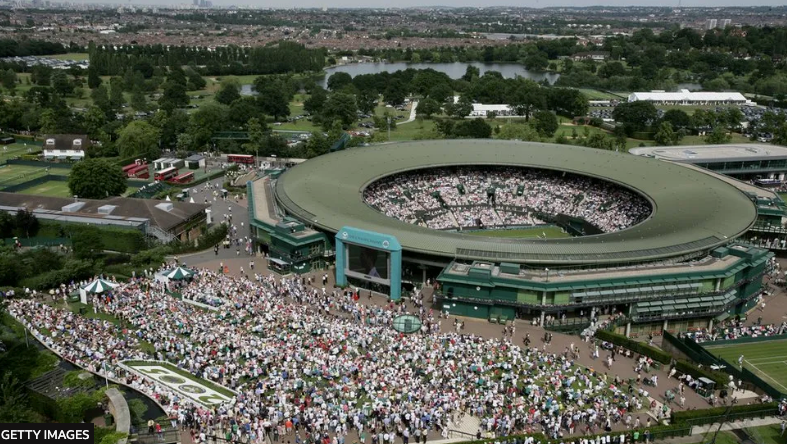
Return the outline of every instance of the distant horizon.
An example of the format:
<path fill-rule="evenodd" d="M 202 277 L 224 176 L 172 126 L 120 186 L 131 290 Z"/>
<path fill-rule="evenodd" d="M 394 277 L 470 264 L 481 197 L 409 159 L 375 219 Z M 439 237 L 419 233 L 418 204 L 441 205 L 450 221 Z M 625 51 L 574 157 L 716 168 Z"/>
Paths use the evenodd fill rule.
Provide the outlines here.
<path fill-rule="evenodd" d="M 478 0 L 458 0 L 453 4 L 445 4 L 445 0 L 427 3 L 422 0 L 404 0 L 397 2 L 396 7 L 385 1 L 373 0 L 335 0 L 330 2 L 325 0 L 293 0 L 289 2 L 287 7 L 282 7 L 281 3 L 268 0 L 249 2 L 245 0 L 213 0 L 214 6 L 231 6 L 276 9 L 280 10 L 293 9 L 404 9 L 431 8 L 530 8 L 542 9 L 553 8 L 577 8 L 600 7 L 625 8 L 651 7 L 656 8 L 677 8 L 680 3 L 680 8 L 730 8 L 783 7 L 787 6 L 779 0 L 757 0 L 742 6 L 738 0 L 668 0 L 668 4 L 655 0 L 647 1 L 643 3 L 631 4 L 631 0 L 606 0 L 602 2 L 595 0 L 559 0 L 555 1 L 545 0 L 503 0 L 493 5 L 484 4 Z M 116 1 L 96 0 L 81 0 L 86 3 L 109 4 L 156 5 L 164 8 L 192 4 L 188 1 L 168 0 L 147 0 Z M 239 3 L 243 1 L 248 3 Z"/>

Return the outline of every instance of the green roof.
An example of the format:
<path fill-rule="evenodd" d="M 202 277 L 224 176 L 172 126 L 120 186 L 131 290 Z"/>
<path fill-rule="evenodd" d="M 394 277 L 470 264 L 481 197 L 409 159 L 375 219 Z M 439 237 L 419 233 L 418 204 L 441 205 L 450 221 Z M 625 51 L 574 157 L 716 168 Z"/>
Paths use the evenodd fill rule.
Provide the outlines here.
<path fill-rule="evenodd" d="M 708 174 L 680 165 L 622 153 L 566 145 L 490 140 L 432 140 L 391 144 L 351 149 L 317 157 L 290 169 L 278 179 L 275 189 L 276 199 L 288 213 L 314 226 L 335 233 L 344 225 L 395 236 L 405 251 L 455 258 L 538 264 L 593 264 L 653 260 L 706 250 L 726 243 L 745 232 L 756 221 L 756 206 L 740 191 L 733 186 Z M 603 179 L 635 190 L 650 200 L 654 211 L 648 219 L 628 229 L 599 235 L 557 239 L 524 239 L 488 238 L 434 230 L 410 224 L 385 216 L 363 202 L 362 193 L 366 186 L 382 177 L 409 170 L 454 165 L 500 165 L 542 168 L 570 172 Z"/>

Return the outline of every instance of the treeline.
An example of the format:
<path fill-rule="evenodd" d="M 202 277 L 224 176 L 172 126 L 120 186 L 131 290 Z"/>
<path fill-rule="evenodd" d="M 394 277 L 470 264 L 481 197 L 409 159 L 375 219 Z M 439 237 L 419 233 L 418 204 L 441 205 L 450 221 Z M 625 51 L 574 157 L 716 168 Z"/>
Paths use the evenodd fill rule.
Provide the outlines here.
<path fill-rule="evenodd" d="M 307 49 L 303 45 L 291 42 L 281 42 L 274 46 L 248 48 L 232 45 L 218 48 L 153 45 L 135 45 L 115 47 L 91 44 L 89 48 L 90 66 L 100 75 L 119 75 L 130 69 L 146 72 L 156 67 L 194 66 L 202 75 L 229 75 L 274 74 L 319 71 L 325 66 L 326 53 L 324 49 Z"/>
<path fill-rule="evenodd" d="M 0 39 L 0 57 L 4 58 L 6 57 L 43 56 L 68 53 L 71 48 L 65 46 L 59 43 L 50 42 L 41 40 L 27 39 L 22 39 L 18 40 L 12 39 Z"/>
<path fill-rule="evenodd" d="M 357 95 L 360 112 L 368 112 L 371 108 L 366 106 L 364 97 L 376 98 L 380 94 L 387 103 L 395 106 L 403 104 L 406 96 L 415 95 L 423 98 L 418 110 L 423 110 L 422 105 L 427 104 L 426 108 L 432 108 L 436 105 L 444 109 L 446 104 L 453 104 L 454 96 L 458 95 L 472 102 L 491 104 L 507 104 L 512 106 L 518 114 L 527 117 L 537 110 L 549 110 L 569 118 L 586 114 L 589 106 L 587 97 L 575 89 L 546 87 L 531 80 L 522 78 L 506 79 L 497 71 L 487 71 L 482 77 L 478 68 L 469 66 L 461 79 L 451 79 L 447 74 L 430 69 L 419 70 L 407 69 L 392 73 L 384 72 L 373 74 L 359 75 L 352 78 L 347 73 L 336 73 L 328 79 L 328 88 L 334 91 L 344 90 Z M 319 109 L 307 110 L 319 114 Z"/>
<path fill-rule="evenodd" d="M 527 64 L 527 59 L 535 56 L 545 60 L 556 59 L 562 56 L 568 56 L 587 49 L 578 45 L 576 39 L 556 39 L 554 40 L 541 40 L 531 43 L 500 46 L 473 47 L 469 46 L 413 49 L 390 48 L 378 49 L 373 48 L 359 49 L 358 55 L 367 56 L 390 61 L 447 63 L 462 62 L 498 62 Z M 547 68 L 546 64 L 533 68 Z"/>
<path fill-rule="evenodd" d="M 562 86 L 588 87 L 616 91 L 631 91 L 656 89 L 675 90 L 683 82 L 699 83 L 704 89 L 714 91 L 731 90 L 774 96 L 787 93 L 787 77 L 784 72 L 785 64 L 783 56 L 787 53 L 787 28 L 760 27 L 738 29 L 710 30 L 703 33 L 690 29 L 666 31 L 657 35 L 648 29 L 638 30 L 632 37 L 618 36 L 608 38 L 598 49 L 610 52 L 609 61 L 601 64 L 589 61 L 576 63 L 566 59 L 558 84 Z"/>

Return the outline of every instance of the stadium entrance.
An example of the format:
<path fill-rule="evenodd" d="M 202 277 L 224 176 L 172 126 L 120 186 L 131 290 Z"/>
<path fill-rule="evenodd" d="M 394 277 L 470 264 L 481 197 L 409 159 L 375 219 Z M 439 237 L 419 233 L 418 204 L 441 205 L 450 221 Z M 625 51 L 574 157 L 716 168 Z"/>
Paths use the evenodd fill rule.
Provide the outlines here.
<path fill-rule="evenodd" d="M 368 283 L 370 287 L 389 289 L 388 294 L 392 300 L 398 300 L 401 296 L 402 255 L 401 246 L 396 238 L 392 236 L 359 229 L 345 226 L 338 231 L 335 237 L 336 241 L 336 285 L 342 286 L 348 285 L 348 278 Z"/>

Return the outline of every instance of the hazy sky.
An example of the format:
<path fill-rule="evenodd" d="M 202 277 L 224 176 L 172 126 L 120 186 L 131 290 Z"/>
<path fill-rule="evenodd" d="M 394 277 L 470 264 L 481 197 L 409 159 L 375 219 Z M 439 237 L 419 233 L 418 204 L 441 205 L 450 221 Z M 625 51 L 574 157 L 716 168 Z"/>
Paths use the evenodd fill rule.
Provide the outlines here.
<path fill-rule="evenodd" d="M 679 0 L 645 0 L 641 1 L 625 0 L 399 0 L 395 1 L 387 0 L 290 0 L 285 3 L 269 0 L 248 0 L 238 2 L 256 6 L 280 8 L 285 7 L 307 8 L 316 7 L 410 7 L 439 5 L 448 6 L 512 6 L 535 7 L 574 6 L 580 7 L 601 5 L 612 6 L 677 6 Z M 740 0 L 682 0 L 681 5 L 688 6 L 779 6 L 785 5 L 784 0 L 753 0 L 744 2 Z M 232 3 L 234 0 L 217 0 L 216 4 Z"/>

